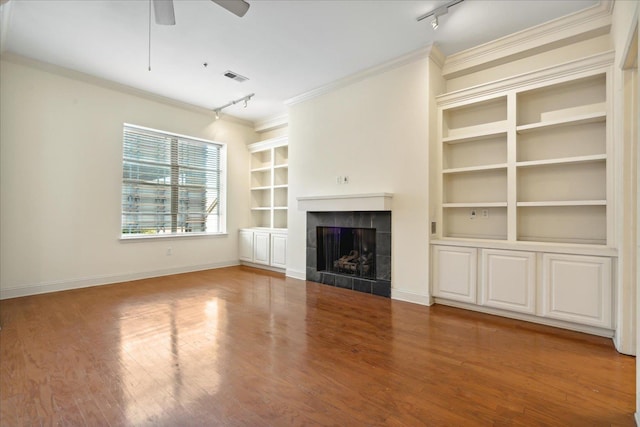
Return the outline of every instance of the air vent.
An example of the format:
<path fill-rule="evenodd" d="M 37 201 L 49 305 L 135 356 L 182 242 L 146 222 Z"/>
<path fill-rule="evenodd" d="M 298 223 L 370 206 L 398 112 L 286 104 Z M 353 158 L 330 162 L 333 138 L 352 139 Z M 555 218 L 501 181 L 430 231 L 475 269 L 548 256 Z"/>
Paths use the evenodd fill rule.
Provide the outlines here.
<path fill-rule="evenodd" d="M 229 78 L 238 82 L 243 82 L 249 79 L 232 71 L 227 70 L 223 75 Z"/>

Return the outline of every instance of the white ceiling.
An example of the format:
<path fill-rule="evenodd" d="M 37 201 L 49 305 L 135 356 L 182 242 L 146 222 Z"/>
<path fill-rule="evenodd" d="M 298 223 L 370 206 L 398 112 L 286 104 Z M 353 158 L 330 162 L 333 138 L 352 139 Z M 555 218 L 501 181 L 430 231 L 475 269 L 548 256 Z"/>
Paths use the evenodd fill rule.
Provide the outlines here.
<path fill-rule="evenodd" d="M 240 103 L 224 110 L 226 114 L 255 122 L 286 113 L 284 101 L 347 76 L 434 43 L 447 55 L 461 51 L 512 33 L 596 5 L 598 0 L 467 0 L 453 7 L 440 20 L 440 26 L 435 32 L 427 19 L 417 23 L 416 18 L 449 1 L 323 0 L 248 0 L 251 6 L 244 18 L 239 18 L 209 0 L 174 0 L 176 26 L 151 25 L 151 71 L 148 70 L 149 18 L 149 2 L 144 0 L 10 0 L 2 6 L 2 46 L 3 50 L 95 76 L 208 109 L 212 109 L 251 93 L 256 93 L 246 109 Z M 245 83 L 239 83 L 222 76 L 228 69 L 250 78 Z"/>

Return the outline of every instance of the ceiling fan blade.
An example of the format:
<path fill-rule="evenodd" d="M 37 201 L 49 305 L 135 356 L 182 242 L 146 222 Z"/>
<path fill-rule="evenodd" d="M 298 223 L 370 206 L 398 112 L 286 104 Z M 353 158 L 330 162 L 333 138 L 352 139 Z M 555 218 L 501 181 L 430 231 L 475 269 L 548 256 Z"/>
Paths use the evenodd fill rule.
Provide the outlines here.
<path fill-rule="evenodd" d="M 155 19 L 156 23 L 160 25 L 175 25 L 175 17 L 174 13 L 173 0 L 153 0 Z"/>
<path fill-rule="evenodd" d="M 250 4 L 243 0 L 211 0 L 215 3 L 219 5 L 239 17 L 243 17 L 249 9 Z"/>

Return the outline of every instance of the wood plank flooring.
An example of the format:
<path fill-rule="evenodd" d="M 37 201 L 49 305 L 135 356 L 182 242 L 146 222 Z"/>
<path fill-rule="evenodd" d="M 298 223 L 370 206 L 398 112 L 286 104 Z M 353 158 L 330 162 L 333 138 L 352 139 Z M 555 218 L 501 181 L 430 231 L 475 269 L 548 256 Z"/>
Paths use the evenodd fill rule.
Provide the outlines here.
<path fill-rule="evenodd" d="M 96 426 L 506 426 L 633 426 L 635 358 L 618 354 L 608 339 L 441 306 L 426 307 L 293 279 L 243 266 L 0 301 L 0 422 L 1 426 L 79 425 Z"/>

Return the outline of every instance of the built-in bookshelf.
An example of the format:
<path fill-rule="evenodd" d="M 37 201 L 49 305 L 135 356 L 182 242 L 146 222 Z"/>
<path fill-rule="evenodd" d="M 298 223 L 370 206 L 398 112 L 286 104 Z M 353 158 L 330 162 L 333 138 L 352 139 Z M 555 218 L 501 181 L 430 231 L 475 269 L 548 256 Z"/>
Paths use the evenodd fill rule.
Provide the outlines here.
<path fill-rule="evenodd" d="M 251 206 L 252 218 L 251 227 L 282 229 L 287 229 L 288 191 L 288 142 L 286 137 L 280 137 L 252 144 L 248 147 L 251 157 Z"/>
<path fill-rule="evenodd" d="M 614 221 L 616 207 L 614 202 L 613 145 L 610 116 L 612 92 L 610 78 L 614 52 L 604 52 L 584 59 L 437 96 L 439 141 L 432 151 L 435 169 L 432 175 L 431 195 L 434 199 L 431 215 L 431 287 L 435 302 L 610 336 L 614 323 L 612 298 L 616 249 Z"/>
<path fill-rule="evenodd" d="M 523 78 L 515 84 L 505 84 L 503 91 L 497 83 L 488 91 L 476 90 L 477 96 L 472 96 L 473 91 L 448 94 L 439 97 L 439 118 L 441 170 L 439 177 L 441 194 L 440 223 L 436 238 L 486 239 L 516 242 L 523 241 L 574 244 L 607 245 L 610 220 L 608 117 L 608 67 L 578 67 L 574 73 L 569 68 L 561 73 L 547 72 L 532 76 L 530 80 Z"/>

